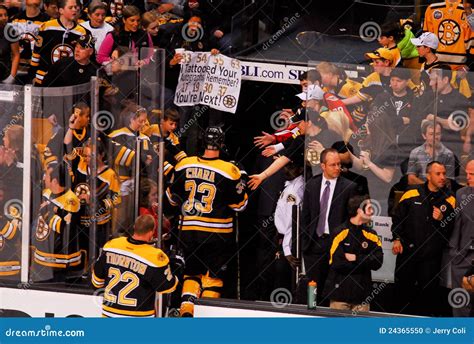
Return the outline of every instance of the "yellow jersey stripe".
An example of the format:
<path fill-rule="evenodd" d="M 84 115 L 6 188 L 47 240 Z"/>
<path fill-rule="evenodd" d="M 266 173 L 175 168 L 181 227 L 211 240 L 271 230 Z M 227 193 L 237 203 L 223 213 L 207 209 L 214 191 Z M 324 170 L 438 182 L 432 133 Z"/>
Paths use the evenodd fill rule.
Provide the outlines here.
<path fill-rule="evenodd" d="M 349 232 L 349 229 L 345 229 L 341 231 L 334 239 L 330 249 L 330 258 L 329 263 L 331 266 L 333 256 L 339 245 L 347 236 Z"/>

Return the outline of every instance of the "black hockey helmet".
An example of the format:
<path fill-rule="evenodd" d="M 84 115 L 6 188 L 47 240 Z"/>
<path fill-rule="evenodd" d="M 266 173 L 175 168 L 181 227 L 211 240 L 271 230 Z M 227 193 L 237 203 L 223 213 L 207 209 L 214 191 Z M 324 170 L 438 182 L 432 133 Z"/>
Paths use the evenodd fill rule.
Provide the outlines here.
<path fill-rule="evenodd" d="M 220 150 L 222 147 L 224 143 L 225 136 L 223 131 L 220 127 L 214 126 L 212 126 L 207 128 L 204 135 L 204 139 L 205 147 L 206 149 L 215 150 Z"/>

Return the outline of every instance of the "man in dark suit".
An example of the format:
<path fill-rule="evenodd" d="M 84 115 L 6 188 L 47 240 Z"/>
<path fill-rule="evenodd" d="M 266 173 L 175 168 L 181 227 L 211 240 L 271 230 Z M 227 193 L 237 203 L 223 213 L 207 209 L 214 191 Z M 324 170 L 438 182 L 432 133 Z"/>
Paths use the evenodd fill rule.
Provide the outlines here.
<path fill-rule="evenodd" d="M 330 148 L 323 151 L 320 156 L 321 166 L 323 173 L 314 177 L 308 181 L 305 190 L 303 205 L 302 228 L 302 248 L 305 271 L 308 279 L 317 282 L 319 304 L 324 303 L 321 297 L 329 269 L 329 255 L 331 242 L 330 238 L 332 231 L 348 219 L 347 205 L 350 198 L 357 193 L 357 185 L 354 183 L 340 176 L 341 172 L 341 161 L 337 150 Z"/>

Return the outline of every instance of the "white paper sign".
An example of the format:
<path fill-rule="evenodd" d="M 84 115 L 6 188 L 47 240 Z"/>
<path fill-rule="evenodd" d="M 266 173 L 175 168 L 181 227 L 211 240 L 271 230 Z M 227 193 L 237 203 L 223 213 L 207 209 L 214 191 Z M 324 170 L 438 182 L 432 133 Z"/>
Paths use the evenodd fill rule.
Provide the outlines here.
<path fill-rule="evenodd" d="M 230 58 L 221 54 L 213 56 L 208 52 L 184 52 L 184 61 L 181 68 L 178 84 L 175 95 L 174 103 L 179 106 L 191 106 L 199 104 L 207 105 L 212 108 L 227 112 L 235 113 L 239 97 L 240 91 L 242 74 L 240 61 L 236 59 Z"/>
<path fill-rule="evenodd" d="M 372 279 L 375 281 L 381 281 L 387 283 L 394 283 L 394 273 L 395 269 L 396 257 L 392 252 L 392 248 L 393 244 L 391 240 L 392 238 L 391 225 L 392 227 L 392 221 L 391 217 L 381 216 L 373 216 L 373 222 L 372 227 L 377 233 L 382 243 L 382 247 L 384 255 L 382 267 L 376 271 L 372 271 Z"/>

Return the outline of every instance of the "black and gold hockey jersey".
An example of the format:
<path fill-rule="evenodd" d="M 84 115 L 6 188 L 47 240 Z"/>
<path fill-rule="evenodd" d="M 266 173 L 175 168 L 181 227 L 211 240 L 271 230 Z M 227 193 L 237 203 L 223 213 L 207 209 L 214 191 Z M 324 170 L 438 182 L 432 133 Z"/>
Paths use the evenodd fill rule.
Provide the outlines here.
<path fill-rule="evenodd" d="M 34 84 L 41 85 L 43 80 L 51 65 L 62 58 L 74 56 L 74 48 L 71 43 L 76 40 L 81 36 L 85 35 L 88 31 L 80 25 L 76 25 L 73 29 L 68 29 L 62 25 L 59 19 L 55 19 L 46 22 L 41 25 L 36 41 L 31 61 L 31 72 L 35 74 Z"/>
<path fill-rule="evenodd" d="M 19 38 L 20 52 L 20 64 L 23 66 L 29 66 L 31 61 L 32 53 L 34 49 L 39 31 L 41 25 L 45 22 L 49 21 L 50 17 L 46 13 L 42 12 L 38 15 L 34 17 L 27 17 L 26 11 L 22 11 L 13 17 L 11 21 L 12 26 L 15 27 L 20 36 Z"/>
<path fill-rule="evenodd" d="M 133 167 L 132 163 L 135 156 L 135 152 L 137 143 L 137 137 L 141 143 L 141 162 L 143 163 L 147 160 L 147 155 L 152 155 L 153 153 L 150 145 L 150 141 L 149 137 L 141 133 L 138 134 L 127 127 L 123 127 L 123 128 L 116 130 L 109 134 L 109 136 L 114 142 L 122 147 L 116 156 L 114 153 L 114 165 L 118 172 L 121 181 L 129 180 L 132 176 Z"/>
<path fill-rule="evenodd" d="M 67 145 L 64 144 L 65 132 L 63 129 L 58 130 L 56 134 L 52 136 L 45 149 L 43 153 L 44 163 L 45 167 L 51 163 L 60 162 L 65 158 L 68 160 L 73 160 L 76 154 L 82 155 L 82 146 L 89 140 L 90 136 L 90 127 L 88 126 L 81 129 L 71 129 L 72 135 L 72 142 Z"/>
<path fill-rule="evenodd" d="M 32 244 L 34 248 L 34 261 L 38 264 L 44 266 L 64 269 L 73 266 L 78 266 L 81 262 L 81 253 L 79 252 L 76 231 L 76 226 L 72 223 L 73 219 L 73 214 L 79 212 L 80 203 L 78 198 L 71 190 L 67 190 L 59 194 L 52 194 L 51 190 L 46 189 L 43 195 L 43 203 L 41 204 L 38 217 L 35 223 L 35 234 L 32 240 Z"/>
<path fill-rule="evenodd" d="M 90 169 L 85 159 L 78 154 L 72 162 L 72 169 L 74 172 L 74 180 L 72 189 L 79 199 L 81 204 L 79 213 L 80 225 L 86 227 L 90 227 L 92 220 L 97 222 L 98 226 L 104 224 L 110 221 L 112 217 L 112 210 L 121 203 L 120 188 L 120 182 L 118 177 L 114 170 L 106 166 L 98 171 L 96 183 L 96 195 L 91 195 Z M 97 204 L 97 208 L 94 214 L 92 214 L 90 206 L 80 198 L 80 195 L 85 193 L 96 199 Z"/>
<path fill-rule="evenodd" d="M 6 209 L 8 214 L 0 215 L 0 278 L 8 276 L 19 276 L 21 269 L 21 265 L 20 260 L 21 254 L 20 215 L 20 209 Z"/>
<path fill-rule="evenodd" d="M 187 156 L 185 152 L 181 149 L 179 138 L 175 133 L 171 132 L 164 140 L 165 144 L 165 148 L 167 151 L 168 155 L 165 159 L 169 162 L 174 165 L 180 161 Z M 161 135 L 160 130 L 157 123 L 150 126 L 145 134 L 150 137 L 150 140 L 153 145 L 159 143 L 161 139 Z"/>
<path fill-rule="evenodd" d="M 470 47 L 471 29 L 467 22 L 462 0 L 458 0 L 452 3 L 447 1 L 443 2 L 432 3 L 427 7 L 424 20 L 423 31 L 435 33 L 439 40 L 439 45 L 437 51 L 437 55 L 440 61 L 455 65 L 465 64 Z"/>
<path fill-rule="evenodd" d="M 181 231 L 201 231 L 215 233 L 233 233 L 233 213 L 243 211 L 247 204 L 246 184 L 238 167 L 231 163 L 218 159 L 211 159 L 193 156 L 183 159 L 175 166 L 175 181 L 166 192 L 171 205 L 181 205 L 182 221 Z"/>
<path fill-rule="evenodd" d="M 178 279 L 172 274 L 167 255 L 161 250 L 145 242 L 121 236 L 106 243 L 93 268 L 92 275 L 92 283 L 95 288 L 105 288 L 103 299 L 103 316 L 108 317 L 155 317 L 155 292 L 170 293 L 174 291 L 178 283 Z"/>
<path fill-rule="evenodd" d="M 182 150 L 180 145 L 179 138 L 176 134 L 171 133 L 164 139 L 165 146 L 164 169 L 164 175 L 169 182 L 171 174 L 170 174 L 173 170 L 175 165 L 183 159 L 187 157 L 187 154 Z M 161 133 L 159 128 L 157 124 L 153 124 L 148 127 L 143 133 L 150 137 L 151 144 L 153 145 L 155 152 L 159 152 L 156 146 L 161 140 Z"/>

